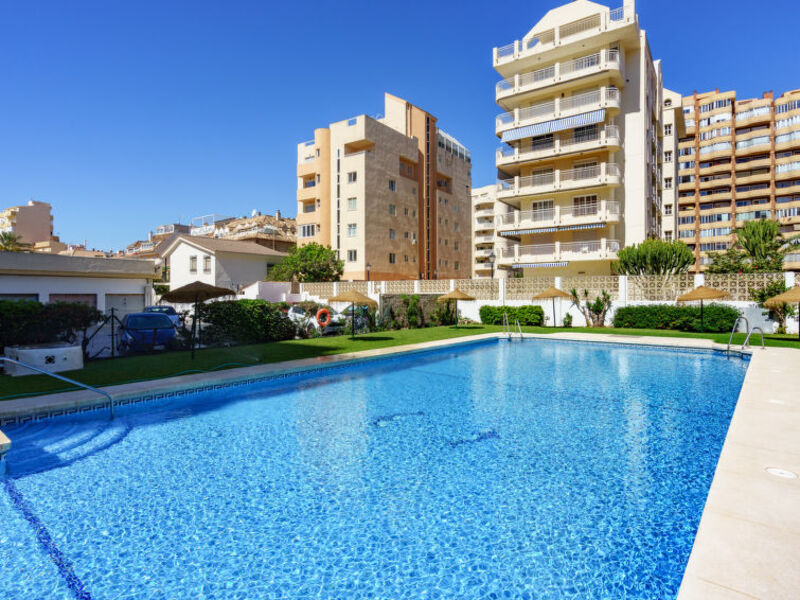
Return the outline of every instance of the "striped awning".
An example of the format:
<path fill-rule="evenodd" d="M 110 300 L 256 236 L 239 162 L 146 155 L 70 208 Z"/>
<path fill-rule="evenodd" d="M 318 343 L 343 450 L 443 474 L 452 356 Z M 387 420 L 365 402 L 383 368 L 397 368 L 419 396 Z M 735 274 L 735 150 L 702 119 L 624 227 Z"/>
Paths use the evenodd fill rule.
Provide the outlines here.
<path fill-rule="evenodd" d="M 569 262 L 550 262 L 548 263 L 521 263 L 515 264 L 511 267 L 515 269 L 526 268 L 530 268 L 553 267 L 559 267 L 568 266 Z"/>
<path fill-rule="evenodd" d="M 508 130 L 502 134 L 502 142 L 508 142 L 529 137 L 533 137 L 586 125 L 603 122 L 605 119 L 605 108 L 572 116 Z"/>
<path fill-rule="evenodd" d="M 533 229 L 518 230 L 507 232 L 500 232 L 500 236 L 510 236 L 514 237 L 524 235 L 558 232 L 563 231 L 568 231 L 594 229 L 600 229 L 606 227 L 606 223 L 599 223 L 558 227 L 553 227 Z"/>

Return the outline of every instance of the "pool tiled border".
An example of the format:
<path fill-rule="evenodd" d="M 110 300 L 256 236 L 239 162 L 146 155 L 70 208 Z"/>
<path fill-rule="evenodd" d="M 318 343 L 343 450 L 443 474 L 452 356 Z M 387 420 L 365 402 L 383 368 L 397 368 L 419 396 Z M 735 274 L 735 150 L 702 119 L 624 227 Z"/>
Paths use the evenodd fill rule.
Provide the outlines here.
<path fill-rule="evenodd" d="M 677 600 L 797 600 L 800 582 L 800 478 L 780 478 L 768 473 L 767 468 L 777 468 L 800 475 L 800 351 L 787 348 L 767 348 L 738 354 L 750 354 L 750 363 L 723 447 Z M 198 374 L 104 388 L 119 405 L 143 402 L 328 369 L 372 359 L 466 344 L 477 344 L 503 336 L 495 333 L 410 345 Z M 109 408 L 91 392 L 70 392 L 5 401 L 0 406 L 0 425 Z M 609 334 L 562 333 L 524 336 L 530 338 L 714 352 L 725 351 L 726 347 L 703 339 L 620 336 Z M 0 431 L 0 474 L 11 442 Z"/>

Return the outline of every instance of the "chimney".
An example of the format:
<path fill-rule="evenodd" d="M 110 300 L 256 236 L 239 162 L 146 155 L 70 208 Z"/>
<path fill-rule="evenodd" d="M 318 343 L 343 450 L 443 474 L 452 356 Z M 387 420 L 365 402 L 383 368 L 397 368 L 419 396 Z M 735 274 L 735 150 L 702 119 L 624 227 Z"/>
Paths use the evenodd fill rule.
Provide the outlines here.
<path fill-rule="evenodd" d="M 280 219 L 281 217 L 281 213 L 279 209 L 277 211 L 276 209 L 275 217 L 276 219 Z"/>

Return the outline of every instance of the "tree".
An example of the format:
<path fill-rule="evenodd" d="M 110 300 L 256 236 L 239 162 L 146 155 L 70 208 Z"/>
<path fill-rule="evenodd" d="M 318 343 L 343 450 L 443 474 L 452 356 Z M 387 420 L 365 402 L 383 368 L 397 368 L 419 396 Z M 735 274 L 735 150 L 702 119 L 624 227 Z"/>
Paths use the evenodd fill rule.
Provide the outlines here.
<path fill-rule="evenodd" d="M 30 245 L 21 241 L 20 236 L 13 232 L 8 231 L 4 232 L 0 232 L 0 251 L 15 252 L 20 252 L 28 249 Z"/>
<path fill-rule="evenodd" d="M 344 269 L 344 262 L 338 258 L 336 252 L 329 248 L 316 243 L 310 243 L 300 247 L 294 247 L 289 251 L 289 255 L 271 269 L 269 275 L 274 281 L 288 281 L 295 279 L 300 282 L 320 282 L 339 281 Z"/>
<path fill-rule="evenodd" d="M 693 254 L 686 244 L 678 240 L 669 242 L 656 239 L 649 239 L 638 245 L 634 244 L 618 251 L 618 259 L 614 264 L 614 271 L 621 275 L 662 275 L 669 276 L 686 272 L 694 262 Z"/>
<path fill-rule="evenodd" d="M 789 242 L 795 238 L 785 239 L 781 233 L 779 223 L 773 220 L 762 219 L 747 221 L 743 227 L 736 229 L 736 240 L 728 250 L 722 253 L 708 253 L 712 260 L 707 272 L 714 273 L 748 273 L 757 271 L 768 272 L 780 272 L 783 267 L 783 259 L 789 248 Z"/>
<path fill-rule="evenodd" d="M 661 289 L 669 297 L 676 297 L 678 293 L 678 288 L 674 280 L 674 276 L 688 271 L 694 262 L 694 255 L 687 245 L 680 240 L 666 241 L 655 239 L 649 239 L 638 245 L 634 244 L 618 251 L 618 259 L 613 265 L 614 272 L 621 275 L 626 275 L 634 280 L 643 289 L 646 278 L 659 277 Z"/>
<path fill-rule="evenodd" d="M 583 305 L 577 291 L 573 288 L 571 291 L 572 300 L 572 304 L 580 310 L 586 321 L 588 327 L 604 327 L 606 315 L 612 304 L 610 296 L 605 290 L 601 290 L 601 295 L 597 297 L 594 301 L 589 302 L 589 294 L 588 290 L 583 290 Z"/>
<path fill-rule="evenodd" d="M 758 303 L 760 307 L 764 308 L 764 305 L 767 300 L 788 290 L 784 279 L 777 279 L 760 288 L 750 288 L 749 293 L 752 300 Z M 776 333 L 786 333 L 786 318 L 795 316 L 796 310 L 794 305 L 783 303 L 776 307 L 771 307 L 764 312 L 764 315 L 777 322 L 778 325 Z"/>

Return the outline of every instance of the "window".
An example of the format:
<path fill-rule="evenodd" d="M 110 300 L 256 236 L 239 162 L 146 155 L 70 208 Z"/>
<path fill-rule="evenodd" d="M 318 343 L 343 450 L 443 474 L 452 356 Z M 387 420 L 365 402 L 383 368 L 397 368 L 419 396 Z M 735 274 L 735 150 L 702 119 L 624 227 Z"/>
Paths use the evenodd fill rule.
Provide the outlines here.
<path fill-rule="evenodd" d="M 353 211 L 357 210 L 357 198 L 353 197 L 347 199 L 347 210 L 349 211 Z"/>
<path fill-rule="evenodd" d="M 679 156 L 686 156 L 693 155 L 694 153 L 694 148 L 692 147 L 686 147 L 682 148 L 679 148 Z"/>
<path fill-rule="evenodd" d="M 664 135 L 672 135 L 672 124 L 665 124 L 664 127 Z"/>
<path fill-rule="evenodd" d="M 393 216 L 396 216 L 396 205 L 392 204 L 389 204 L 388 209 L 389 214 Z"/>
<path fill-rule="evenodd" d="M 459 270 L 459 263 L 458 261 L 454 261 L 454 270 Z"/>
<path fill-rule="evenodd" d="M 664 154 L 664 162 L 672 162 L 673 152 L 671 151 L 665 151 Z"/>
<path fill-rule="evenodd" d="M 347 177 L 347 182 L 350 183 L 355 183 L 357 180 L 357 172 L 348 172 Z"/>
<path fill-rule="evenodd" d="M 347 233 L 348 237 L 355 237 L 357 234 L 357 224 L 353 223 L 347 225 Z"/>
<path fill-rule="evenodd" d="M 211 257 L 209 256 L 204 256 L 203 259 L 203 270 L 206 274 L 211 272 Z"/>
<path fill-rule="evenodd" d="M 404 232 L 404 239 L 408 239 L 409 237 L 409 232 L 405 231 L 407 232 Z"/>
<path fill-rule="evenodd" d="M 404 262 L 409 262 L 409 259 L 408 255 L 404 255 Z"/>
<path fill-rule="evenodd" d="M 404 208 L 404 216 L 408 216 L 409 214 L 409 210 L 408 208 Z"/>
<path fill-rule="evenodd" d="M 397 191 L 396 190 L 396 181 L 394 180 L 389 180 L 389 190 L 393 192 Z"/>
<path fill-rule="evenodd" d="M 672 233 L 671 231 L 668 231 L 664 232 L 665 241 L 672 241 Z"/>
<path fill-rule="evenodd" d="M 396 254 L 394 253 L 389 253 L 389 263 L 392 264 L 396 264 Z"/>
<path fill-rule="evenodd" d="M 356 262 L 357 260 L 357 250 L 353 249 L 349 249 L 351 250 L 347 250 L 347 262 Z"/>
<path fill-rule="evenodd" d="M 300 228 L 300 237 L 306 238 L 315 236 L 316 228 L 314 224 L 310 224 L 308 225 L 302 225 Z"/>
<path fill-rule="evenodd" d="M 673 214 L 673 205 L 671 204 L 666 204 L 664 207 L 665 211 L 665 215 L 667 215 L 668 216 Z"/>
<path fill-rule="evenodd" d="M 456 242 L 454 242 L 454 250 L 458 250 L 459 248 L 459 244 L 456 240 Z"/>
<path fill-rule="evenodd" d="M 196 273 L 197 271 L 197 256 L 190 256 L 189 261 L 189 269 L 191 273 Z"/>
<path fill-rule="evenodd" d="M 395 240 L 396 238 L 396 234 L 395 230 L 390 228 L 389 231 L 389 239 L 391 240 Z"/>
<path fill-rule="evenodd" d="M 673 185 L 673 178 L 669 177 L 667 177 L 666 179 L 665 177 L 664 185 L 665 189 L 672 189 Z"/>

